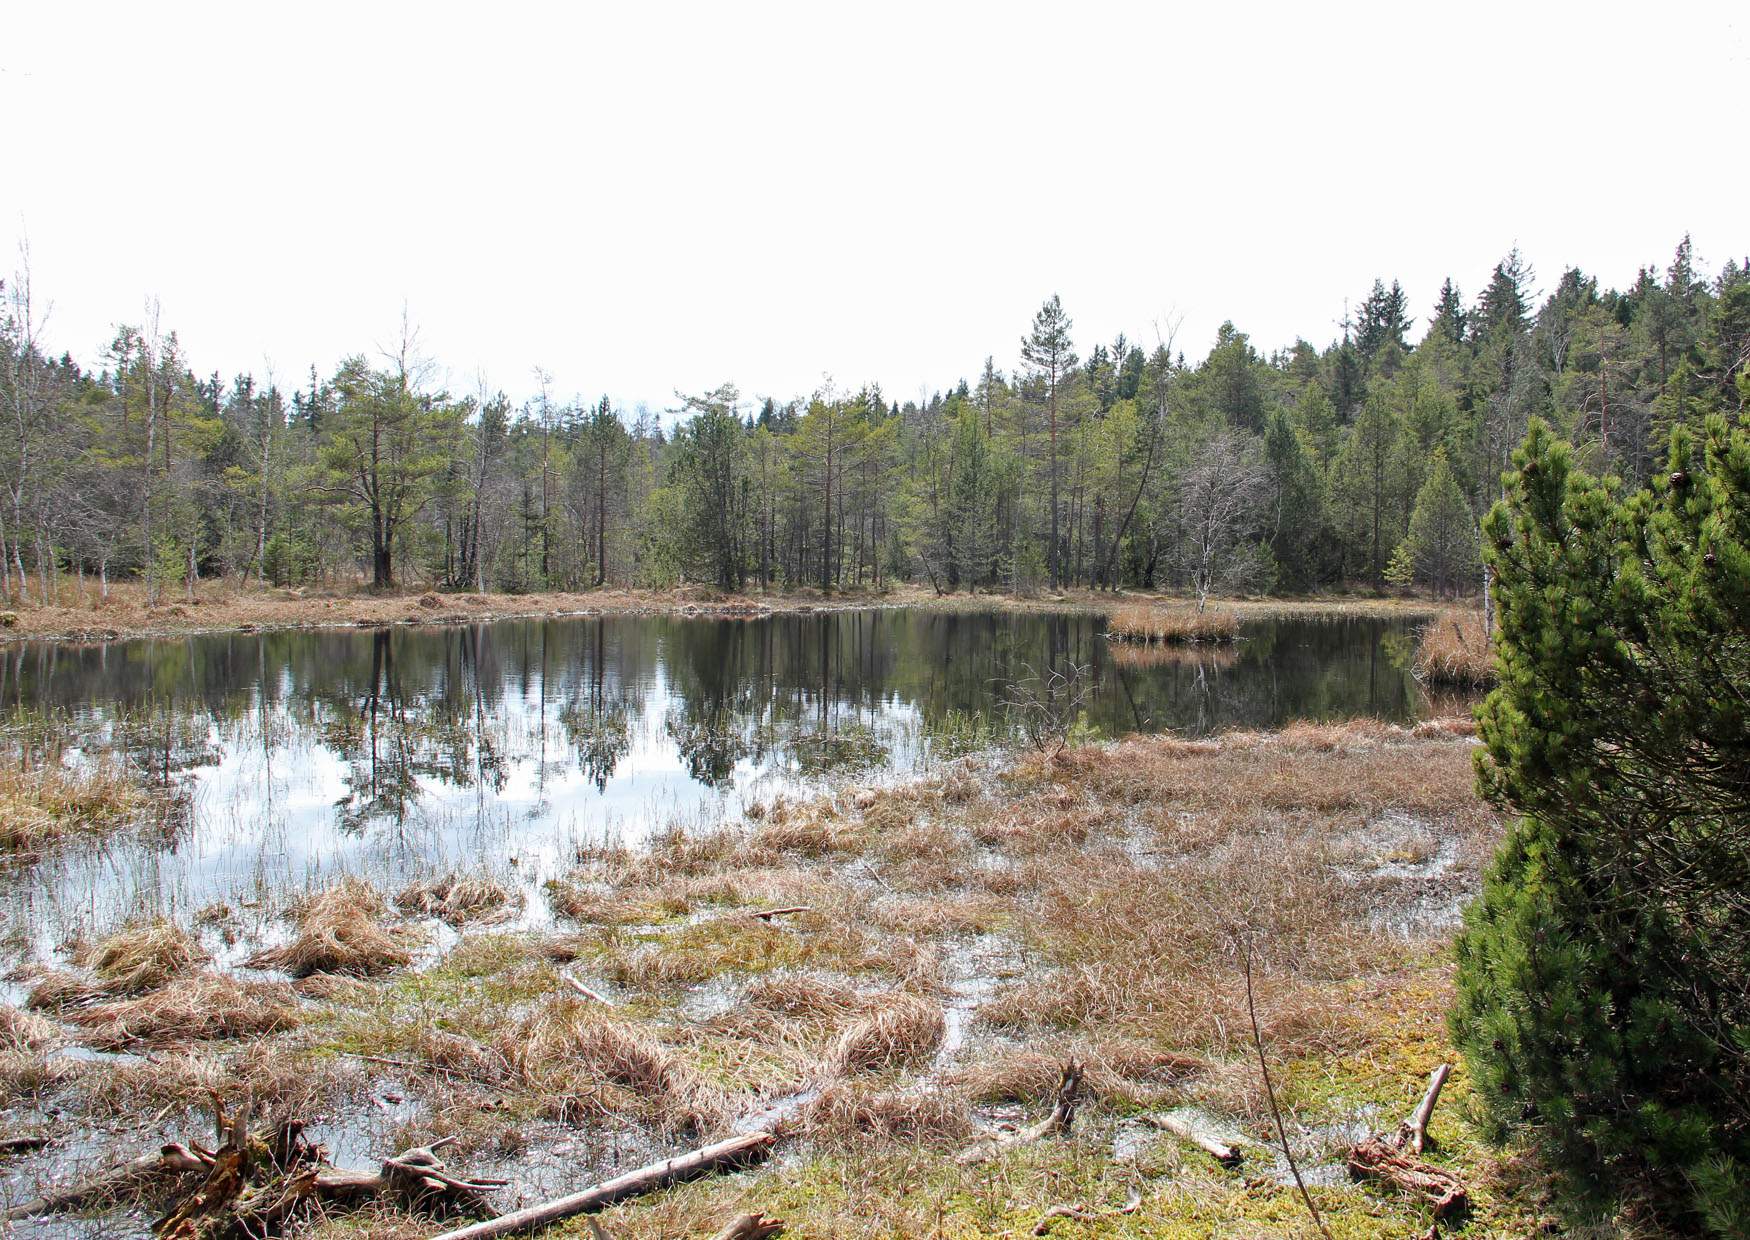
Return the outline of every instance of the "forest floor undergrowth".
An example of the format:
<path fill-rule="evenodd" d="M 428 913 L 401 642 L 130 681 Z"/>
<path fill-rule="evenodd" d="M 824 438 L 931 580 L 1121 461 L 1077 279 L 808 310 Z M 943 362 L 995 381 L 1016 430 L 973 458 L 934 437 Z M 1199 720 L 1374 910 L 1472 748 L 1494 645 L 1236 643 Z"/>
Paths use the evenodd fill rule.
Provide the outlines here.
<path fill-rule="evenodd" d="M 213 1103 L 302 1118 L 338 1165 L 373 1168 L 389 1153 L 441 1139 L 452 1170 L 510 1181 L 492 1197 L 501 1210 L 564 1194 L 639 1164 L 751 1128 L 779 1134 L 773 1156 L 758 1167 L 637 1198 L 599 1216 L 616 1240 L 711 1236 L 735 1213 L 781 1216 L 794 1237 L 1028 1236 L 1044 1222 L 1055 1236 L 1238 1237 L 1316 1234 L 1279 1147 L 1252 1034 L 1251 1004 L 1295 1161 L 1332 1237 L 1412 1236 L 1430 1228 L 1427 1204 L 1348 1176 L 1344 1151 L 1369 1132 L 1394 1133 L 1441 1062 L 1456 1069 L 1430 1124 L 1427 1159 L 1464 1180 L 1472 1208 L 1441 1231 L 1480 1238 L 1532 1235 L 1546 1208 L 1533 1170 L 1485 1145 L 1469 1117 L 1470 1083 L 1446 1036 L 1453 933 L 1501 827 L 1474 795 L 1470 721 L 1449 718 L 1406 728 L 1365 721 L 1185 740 L 1164 736 L 954 761 L 913 782 L 755 806 L 745 822 L 578 850 L 546 883 L 542 909 L 520 907 L 492 865 L 386 890 L 355 878 L 284 896 L 273 909 L 205 908 L 150 922 L 123 922 L 44 950 L 8 923 L 12 1004 L 0 1006 L 0 1138 L 43 1139 L 0 1160 L 3 1208 L 169 1142 L 208 1138 Z M 97 1201 L 33 1234 L 141 1235 L 176 1187 L 157 1183 Z M 1070 1130 L 965 1157 L 983 1138 L 1046 1115 L 1067 1060 L 1084 1064 L 1084 1098 Z M 389 1208 L 304 1219 L 293 1232 L 308 1236 L 430 1237 L 442 1227 Z M 1229 1166 L 1160 1126 L 1162 1117 L 1222 1135 L 1243 1153 Z M 578 1219 L 548 1234 L 590 1235 Z"/>

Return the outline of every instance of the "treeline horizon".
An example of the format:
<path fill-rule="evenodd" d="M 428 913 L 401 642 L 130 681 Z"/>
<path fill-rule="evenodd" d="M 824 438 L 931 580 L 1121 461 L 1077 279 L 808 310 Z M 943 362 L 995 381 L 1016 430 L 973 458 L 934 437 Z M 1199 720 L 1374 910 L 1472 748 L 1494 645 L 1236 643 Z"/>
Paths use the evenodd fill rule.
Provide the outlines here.
<path fill-rule="evenodd" d="M 1741 416 L 1750 351 L 1750 260 L 1698 273 L 1685 236 L 1665 271 L 1645 267 L 1624 291 L 1570 268 L 1546 296 L 1515 249 L 1471 301 L 1447 279 L 1417 340 L 1402 287 L 1379 278 L 1323 349 L 1304 339 L 1265 355 L 1229 320 L 1201 360 L 1165 341 L 1077 341 L 1069 310 L 1048 297 L 1008 359 L 995 357 L 929 400 L 890 401 L 877 386 L 745 403 L 734 385 L 680 397 L 674 424 L 600 402 L 557 402 L 546 389 L 516 405 L 500 390 L 460 395 L 435 388 L 407 325 L 393 356 L 356 355 L 289 390 L 251 375 L 196 377 L 175 334 L 150 321 L 120 327 L 94 370 L 45 348 L 26 273 L 8 282 L 0 340 L 0 589 L 8 603 L 58 601 L 68 581 L 139 579 L 151 601 L 211 578 L 290 585 L 354 580 L 510 592 L 705 583 L 725 589 L 878 588 L 899 579 L 945 591 L 1127 588 L 1256 593 L 1396 586 L 1456 595 L 1481 588 L 1478 522 L 1500 493 L 1500 476 L 1534 416 L 1576 444 L 1585 467 L 1639 486 L 1657 469 L 1670 427 L 1719 411 Z"/>

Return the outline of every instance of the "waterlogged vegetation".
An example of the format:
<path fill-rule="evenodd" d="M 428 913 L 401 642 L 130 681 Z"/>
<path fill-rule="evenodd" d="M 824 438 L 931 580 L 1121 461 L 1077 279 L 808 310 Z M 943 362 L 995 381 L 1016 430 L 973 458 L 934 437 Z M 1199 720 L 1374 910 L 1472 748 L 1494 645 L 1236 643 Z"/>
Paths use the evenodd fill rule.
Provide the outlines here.
<path fill-rule="evenodd" d="M 1095 614 L 916 610 L 783 615 L 747 620 L 623 617 L 415 629 L 217 635 L 172 641 L 12 648 L 4 670 L 18 754 L 52 744 L 60 769 L 121 779 L 110 830 L 95 847 L 70 839 L 12 867 L 4 1123 L 52 1142 L 7 1164 L 11 1203 L 208 1127 L 213 1097 L 299 1114 L 344 1166 L 447 1136 L 451 1164 L 513 1180 L 500 1205 L 548 1196 L 751 1125 L 782 1131 L 788 1153 L 758 1172 L 687 1187 L 614 1213 L 616 1237 L 704 1233 L 740 1207 L 783 1213 L 795 1235 L 971 1235 L 1030 1228 L 1052 1204 L 1143 1202 L 1126 1220 L 1133 1235 L 1191 1235 L 1213 1217 L 1239 1228 L 1301 1225 L 1286 1169 L 1261 1145 L 1237 1173 L 1150 1125 L 1145 1117 L 1186 1107 L 1260 1143 L 1270 1136 L 1245 1027 L 1240 950 L 1252 953 L 1263 1036 L 1318 1201 L 1344 1236 L 1420 1224 L 1421 1205 L 1348 1184 L 1340 1147 L 1357 1126 L 1395 1124 L 1431 1065 L 1452 1056 L 1440 1033 L 1448 937 L 1498 828 L 1471 794 L 1468 725 L 1431 721 L 1414 677 L 1415 616 L 1248 617 L 1237 641 L 1180 645 L 1114 640 Z M 956 1160 L 991 1125 L 1039 1118 L 1069 1057 L 1084 1062 L 1089 1095 L 1068 1138 L 1015 1148 L 976 1168 Z M 67 1234 L 138 1231 L 175 1183 L 83 1200 Z M 304 1228 L 314 1234 L 428 1235 L 431 1227 L 389 1207 Z M 1536 1207 L 1479 1184 L 1476 1234 L 1504 1234 Z M 1451 1106 L 1434 1127 L 1468 1176 L 1494 1167 Z M 150 805 L 182 805 L 175 832 L 153 831 Z"/>

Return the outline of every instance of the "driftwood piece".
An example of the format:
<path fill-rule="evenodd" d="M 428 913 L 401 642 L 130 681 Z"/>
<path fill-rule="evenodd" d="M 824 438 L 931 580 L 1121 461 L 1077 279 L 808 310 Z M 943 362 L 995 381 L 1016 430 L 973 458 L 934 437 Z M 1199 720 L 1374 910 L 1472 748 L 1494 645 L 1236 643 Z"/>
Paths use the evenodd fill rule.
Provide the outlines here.
<path fill-rule="evenodd" d="M 748 916 L 769 922 L 778 917 L 809 912 L 813 911 L 813 906 L 805 905 L 795 905 L 763 910 L 749 910 Z"/>
<path fill-rule="evenodd" d="M 610 1007 L 616 1006 L 613 1000 L 585 984 L 567 972 L 561 972 L 560 977 L 573 989 L 583 997 Z"/>
<path fill-rule="evenodd" d="M 747 1213 L 732 1219 L 712 1240 L 766 1240 L 783 1232 L 785 1225 L 781 1220 L 769 1218 L 760 1213 Z"/>
<path fill-rule="evenodd" d="M 264 1133 L 247 1130 L 247 1108 L 231 1121 L 218 1111 L 222 1138 L 218 1150 L 210 1157 L 205 1180 L 154 1227 L 161 1240 L 208 1240 L 215 1237 L 256 1237 L 276 1234 L 317 1209 L 353 1209 L 369 1201 L 386 1200 L 405 1209 L 438 1216 L 489 1211 L 486 1193 L 507 1183 L 502 1180 L 468 1180 L 452 1174 L 435 1152 L 451 1139 L 411 1148 L 384 1160 L 376 1172 L 327 1166 L 325 1149 L 304 1140 L 302 1123 L 287 1119 Z"/>
<path fill-rule="evenodd" d="M 635 1196 L 718 1170 L 745 1164 L 766 1154 L 776 1139 L 773 1134 L 761 1131 L 730 1138 L 677 1157 L 653 1163 L 565 1197 L 502 1215 L 496 1218 L 442 1233 L 432 1240 L 487 1240 L 537 1230 L 574 1216 L 596 1210 Z"/>
<path fill-rule="evenodd" d="M 1428 1141 L 1427 1129 L 1442 1090 L 1451 1072 L 1451 1066 L 1442 1062 L 1431 1074 L 1427 1090 L 1414 1112 L 1400 1124 L 1397 1139 L 1399 1149 L 1409 1148 L 1412 1153 L 1419 1155 L 1423 1153 Z"/>
<path fill-rule="evenodd" d="M 51 1143 L 50 1137 L 41 1135 L 8 1138 L 0 1141 L 0 1155 L 6 1155 L 37 1150 L 44 1148 Z"/>
<path fill-rule="evenodd" d="M 1167 1112 L 1142 1116 L 1144 1122 L 1168 1132 L 1203 1150 L 1225 1165 L 1231 1166 L 1241 1161 L 1243 1154 L 1242 1144 L 1216 1133 L 1193 1117 L 1179 1113 Z"/>
<path fill-rule="evenodd" d="M 1358 1179 L 1375 1179 L 1406 1195 L 1419 1198 L 1432 1207 L 1434 1218 L 1439 1219 L 1465 1210 L 1468 1205 L 1467 1191 L 1461 1181 L 1451 1172 L 1402 1154 L 1380 1136 L 1370 1136 L 1356 1143 L 1348 1153 L 1347 1164 L 1351 1175 Z"/>
<path fill-rule="evenodd" d="M 968 1165 L 984 1161 L 1011 1147 L 1034 1142 L 1070 1131 L 1080 1099 L 1083 1073 L 1083 1065 L 1072 1057 L 1062 1070 L 1052 1111 L 1040 1122 L 1023 1128 L 1005 1128 L 989 1133 L 957 1156 L 957 1163 Z"/>

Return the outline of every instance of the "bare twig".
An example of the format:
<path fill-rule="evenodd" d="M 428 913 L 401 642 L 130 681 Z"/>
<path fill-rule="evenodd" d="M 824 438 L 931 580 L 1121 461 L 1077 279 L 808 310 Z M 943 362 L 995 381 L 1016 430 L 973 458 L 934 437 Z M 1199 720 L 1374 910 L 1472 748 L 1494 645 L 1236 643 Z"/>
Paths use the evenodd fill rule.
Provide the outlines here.
<path fill-rule="evenodd" d="M 1333 1239 L 1306 1186 L 1289 1145 L 1263 1047 L 1260 1028 L 1255 1009 L 1251 941 L 1249 935 L 1242 935 L 1242 952 L 1248 1013 L 1263 1084 L 1281 1147 L 1299 1193 L 1315 1224 L 1326 1240 Z"/>

